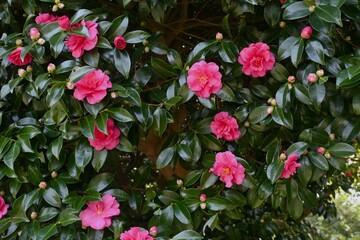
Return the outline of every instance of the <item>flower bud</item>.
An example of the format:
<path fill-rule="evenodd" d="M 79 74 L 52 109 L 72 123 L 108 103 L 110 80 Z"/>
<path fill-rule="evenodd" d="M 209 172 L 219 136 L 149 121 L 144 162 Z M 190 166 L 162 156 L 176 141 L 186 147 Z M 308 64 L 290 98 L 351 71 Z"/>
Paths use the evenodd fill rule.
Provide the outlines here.
<path fill-rule="evenodd" d="M 53 63 L 49 63 L 47 67 L 47 71 L 51 74 L 53 74 L 55 72 L 56 68 L 56 67 Z"/>
<path fill-rule="evenodd" d="M 35 41 L 37 41 L 39 39 L 40 35 L 40 33 L 38 29 L 34 27 L 30 29 L 30 38 Z"/>
<path fill-rule="evenodd" d="M 331 158 L 331 154 L 327 152 L 327 153 L 324 154 L 325 158 L 330 159 Z"/>
<path fill-rule="evenodd" d="M 74 83 L 70 81 L 69 80 L 66 84 L 67 89 L 72 90 L 74 87 Z"/>
<path fill-rule="evenodd" d="M 286 23 L 284 21 L 280 21 L 279 24 L 280 28 L 285 28 L 286 27 Z"/>
<path fill-rule="evenodd" d="M 146 46 L 150 43 L 146 40 L 143 40 L 142 43 L 145 47 Z"/>
<path fill-rule="evenodd" d="M 309 12 L 314 12 L 315 10 L 315 5 L 311 5 L 310 7 L 309 5 Z"/>
<path fill-rule="evenodd" d="M 32 220 L 36 219 L 38 215 L 37 212 L 32 212 L 30 216 Z"/>
<path fill-rule="evenodd" d="M 43 181 L 39 183 L 39 188 L 41 189 L 45 189 L 47 187 L 47 183 L 44 181 Z"/>
<path fill-rule="evenodd" d="M 293 89 L 293 85 L 291 84 L 289 84 L 287 85 L 289 90 L 292 90 Z"/>
<path fill-rule="evenodd" d="M 150 49 L 147 45 L 144 50 L 145 53 L 149 53 L 150 51 Z"/>
<path fill-rule="evenodd" d="M 219 32 L 217 32 L 216 35 L 216 39 L 219 43 L 220 42 L 223 40 L 223 34 Z"/>
<path fill-rule="evenodd" d="M 345 39 L 345 41 L 351 41 L 351 37 L 350 36 L 346 36 Z"/>
<path fill-rule="evenodd" d="M 319 77 L 322 77 L 324 74 L 324 70 L 322 69 L 320 69 L 316 71 L 316 75 Z"/>
<path fill-rule="evenodd" d="M 335 141 L 335 133 L 334 135 L 333 133 L 329 135 L 329 139 L 333 141 L 334 139 Z"/>
<path fill-rule="evenodd" d="M 272 99 L 271 101 L 271 105 L 274 106 L 278 105 L 277 104 L 276 99 Z"/>
<path fill-rule="evenodd" d="M 282 153 L 281 153 L 279 157 L 279 158 L 281 161 L 285 161 L 287 158 L 286 154 Z"/>
<path fill-rule="evenodd" d="M 21 68 L 19 68 L 18 71 L 18 75 L 22 78 L 24 78 L 27 74 L 26 70 L 25 70 Z"/>
<path fill-rule="evenodd" d="M 287 79 L 289 83 L 294 83 L 295 81 L 295 77 L 292 75 L 287 78 Z"/>
<path fill-rule="evenodd" d="M 118 95 L 116 92 L 111 92 L 110 97 L 111 95 L 111 98 L 115 99 L 116 97 L 117 99 Z"/>
<path fill-rule="evenodd" d="M 33 70 L 32 66 L 28 65 L 26 68 L 26 72 L 29 73 L 31 73 Z"/>
<path fill-rule="evenodd" d="M 0 191 L 0 196 L 5 196 L 5 192 L 4 191 Z"/>
<path fill-rule="evenodd" d="M 58 6 L 59 9 L 63 9 L 65 7 L 64 3 L 59 3 Z"/>
<path fill-rule="evenodd" d="M 350 171 L 346 171 L 345 174 L 346 177 L 352 177 L 352 173 Z"/>
<path fill-rule="evenodd" d="M 52 10 L 54 12 L 58 11 L 58 5 L 53 5 Z"/>
<path fill-rule="evenodd" d="M 60 0 L 55 0 L 54 3 L 56 4 L 58 4 L 62 1 Z"/>
<path fill-rule="evenodd" d="M 318 80 L 318 76 L 316 74 L 312 73 L 310 73 L 307 77 L 307 81 L 311 83 L 313 83 L 317 81 Z"/>
<path fill-rule="evenodd" d="M 207 203 L 204 202 L 200 203 L 200 208 L 204 210 L 205 208 L 206 210 L 206 204 Z"/>
<path fill-rule="evenodd" d="M 183 185 L 183 181 L 181 179 L 177 179 L 176 183 L 177 183 L 178 186 L 182 186 Z"/>
<path fill-rule="evenodd" d="M 268 114 L 272 114 L 274 109 L 273 105 L 272 107 L 271 105 L 269 108 L 268 106 L 267 112 Z"/>
<path fill-rule="evenodd" d="M 311 36 L 313 31 L 312 27 L 308 26 L 306 27 L 304 27 L 301 32 L 301 37 L 304 39 L 309 39 Z"/>
<path fill-rule="evenodd" d="M 56 171 L 52 171 L 51 173 L 51 177 L 54 178 L 55 178 L 59 175 L 58 174 Z"/>
<path fill-rule="evenodd" d="M 207 195 L 205 194 L 201 194 L 199 198 L 199 199 L 201 202 L 205 202 L 207 198 Z"/>
<path fill-rule="evenodd" d="M 149 232 L 151 236 L 156 237 L 156 236 L 158 232 L 158 230 L 156 226 L 154 226 L 150 228 Z"/>
<path fill-rule="evenodd" d="M 39 38 L 37 41 L 38 44 L 40 45 L 44 45 L 45 44 L 45 40 L 43 38 Z"/>
<path fill-rule="evenodd" d="M 247 121 L 244 122 L 244 127 L 250 127 L 250 123 Z"/>
<path fill-rule="evenodd" d="M 23 44 L 21 39 L 17 39 L 16 42 L 16 46 L 22 46 L 22 44 Z"/>
<path fill-rule="evenodd" d="M 317 148 L 317 153 L 321 154 L 321 155 L 325 153 L 325 148 L 324 147 L 321 147 Z"/>

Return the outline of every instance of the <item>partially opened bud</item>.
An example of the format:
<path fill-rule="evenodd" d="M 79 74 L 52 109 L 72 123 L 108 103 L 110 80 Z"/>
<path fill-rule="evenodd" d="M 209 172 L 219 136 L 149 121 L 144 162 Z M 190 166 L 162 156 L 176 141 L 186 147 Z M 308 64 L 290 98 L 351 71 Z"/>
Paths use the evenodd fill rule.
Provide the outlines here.
<path fill-rule="evenodd" d="M 34 219 L 33 220 L 37 218 L 38 215 L 37 212 L 32 212 L 30 216 L 32 218 L 30 219 Z"/>
<path fill-rule="evenodd" d="M 177 179 L 176 183 L 177 183 L 178 186 L 182 186 L 183 185 L 183 181 L 181 179 Z"/>
<path fill-rule="evenodd" d="M 26 67 L 26 71 L 27 73 L 31 73 L 33 69 L 30 65 Z"/>
<path fill-rule="evenodd" d="M 40 33 L 38 29 L 34 27 L 30 29 L 30 38 L 35 41 L 37 41 L 39 39 L 40 35 Z"/>
<path fill-rule="evenodd" d="M 308 26 L 304 28 L 303 28 L 301 32 L 301 37 L 304 39 L 309 39 L 311 36 L 313 31 L 312 27 Z"/>
<path fill-rule="evenodd" d="M 45 189 L 47 187 L 47 183 L 44 181 L 43 181 L 39 183 L 39 188 L 41 189 Z"/>
<path fill-rule="evenodd" d="M 156 226 L 154 226 L 150 228 L 149 232 L 151 236 L 156 237 L 156 236 L 158 232 L 158 230 Z"/>
<path fill-rule="evenodd" d="M 271 105 L 269 108 L 268 106 L 267 112 L 268 114 L 272 114 L 274 109 L 273 105 L 272 107 Z"/>
<path fill-rule="evenodd" d="M 49 63 L 47 67 L 47 71 L 52 74 L 55 72 L 56 68 L 56 67 L 53 63 Z"/>
<path fill-rule="evenodd" d="M 279 158 L 281 161 L 285 161 L 287 158 L 286 154 L 282 153 L 281 153 L 279 157 Z"/>
<path fill-rule="evenodd" d="M 216 40 L 220 42 L 221 41 L 223 40 L 223 34 L 219 32 L 217 33 L 216 34 Z"/>
<path fill-rule="evenodd" d="M 307 81 L 311 83 L 313 83 L 317 81 L 318 80 L 318 76 L 316 74 L 312 73 L 310 73 L 307 77 Z"/>
<path fill-rule="evenodd" d="M 200 208 L 204 210 L 205 208 L 206 210 L 206 204 L 207 203 L 204 202 L 200 203 Z"/>
<path fill-rule="evenodd" d="M 206 194 L 201 194 L 199 198 L 199 199 L 201 202 L 205 202 L 207 198 Z"/>
<path fill-rule="evenodd" d="M 317 153 L 321 154 L 321 155 L 325 153 L 325 148 L 324 147 L 320 147 L 317 149 Z"/>
<path fill-rule="evenodd" d="M 287 80 L 288 80 L 289 83 L 294 83 L 295 81 L 295 77 L 291 75 L 292 76 L 289 76 Z"/>
<path fill-rule="evenodd" d="M 25 70 L 21 68 L 19 68 L 18 71 L 18 75 L 22 78 L 24 78 L 25 77 L 27 73 L 26 70 Z"/>

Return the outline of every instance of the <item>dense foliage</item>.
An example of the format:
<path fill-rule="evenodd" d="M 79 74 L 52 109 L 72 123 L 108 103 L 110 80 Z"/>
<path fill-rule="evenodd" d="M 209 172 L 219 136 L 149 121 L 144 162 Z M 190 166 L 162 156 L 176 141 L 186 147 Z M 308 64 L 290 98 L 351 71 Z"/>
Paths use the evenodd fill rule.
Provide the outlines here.
<path fill-rule="evenodd" d="M 310 213 L 327 218 L 336 217 L 336 209 L 331 197 L 339 187 L 348 191 L 358 172 L 358 159 L 350 165 L 348 158 L 355 154 L 360 131 L 360 35 L 360 6 L 357 0 L 271 0 L 266 1 L 254 0 L 193 1 L 185 0 L 0 0 L 1 31 L 0 48 L 0 229 L 1 239 L 195 239 L 317 239 L 316 231 L 306 219 Z"/>

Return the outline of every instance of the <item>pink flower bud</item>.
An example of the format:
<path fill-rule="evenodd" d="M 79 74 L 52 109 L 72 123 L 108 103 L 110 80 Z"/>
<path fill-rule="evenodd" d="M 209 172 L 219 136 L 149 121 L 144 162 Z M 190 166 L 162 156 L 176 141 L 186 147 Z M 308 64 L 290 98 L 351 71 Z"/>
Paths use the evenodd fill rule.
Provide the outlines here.
<path fill-rule="evenodd" d="M 64 15 L 64 16 L 59 17 L 57 21 L 61 29 L 66 30 L 70 30 L 71 28 L 71 26 L 70 21 L 68 16 Z"/>
<path fill-rule="evenodd" d="M 223 34 L 219 32 L 217 32 L 216 35 L 216 40 L 219 41 L 219 42 L 223 40 Z"/>
<path fill-rule="evenodd" d="M 52 74 L 53 73 L 55 72 L 56 68 L 56 67 L 53 63 L 49 63 L 47 67 L 47 71 Z"/>
<path fill-rule="evenodd" d="M 183 185 L 183 181 L 181 179 L 177 179 L 176 183 L 177 183 L 178 186 L 182 186 Z"/>
<path fill-rule="evenodd" d="M 44 181 L 43 181 L 39 183 L 39 188 L 41 189 L 45 189 L 47 187 L 47 183 Z"/>
<path fill-rule="evenodd" d="M 154 226 L 150 228 L 149 232 L 151 236 L 156 237 L 156 236 L 158 232 L 158 230 L 156 226 Z"/>
<path fill-rule="evenodd" d="M 30 36 L 32 40 L 37 41 L 39 39 L 40 35 L 40 33 L 38 29 L 34 27 L 30 29 Z"/>
<path fill-rule="evenodd" d="M 199 199 L 201 202 L 205 202 L 207 198 L 206 194 L 201 194 L 199 198 Z"/>
<path fill-rule="evenodd" d="M 120 50 L 124 50 L 126 47 L 126 42 L 123 36 L 116 36 L 114 40 L 114 44 L 116 48 Z"/>
<path fill-rule="evenodd" d="M 288 80 L 289 83 L 294 83 L 295 81 L 295 77 L 291 75 L 292 76 L 289 76 L 287 80 Z"/>
<path fill-rule="evenodd" d="M 271 105 L 269 108 L 268 106 L 267 112 L 268 114 L 272 114 L 274 109 L 273 105 L 272 107 Z"/>
<path fill-rule="evenodd" d="M 325 148 L 324 147 L 320 147 L 317 149 L 317 153 L 321 154 L 321 155 L 325 153 Z"/>
<path fill-rule="evenodd" d="M 22 78 L 24 78 L 25 77 L 27 73 L 25 69 L 19 68 L 18 71 L 18 75 Z"/>
<path fill-rule="evenodd" d="M 346 171 L 345 174 L 346 177 L 352 177 L 352 173 L 350 171 Z"/>
<path fill-rule="evenodd" d="M 34 219 L 33 220 L 37 218 L 38 215 L 37 212 L 32 212 L 30 217 L 32 218 L 30 219 Z"/>
<path fill-rule="evenodd" d="M 318 80 L 318 76 L 316 74 L 312 73 L 310 73 L 307 77 L 307 81 L 311 83 L 313 83 L 317 81 Z"/>
<path fill-rule="evenodd" d="M 301 32 L 301 37 L 304 39 L 309 39 L 312 34 L 313 31 L 311 27 L 309 26 L 305 27 L 304 27 Z"/>

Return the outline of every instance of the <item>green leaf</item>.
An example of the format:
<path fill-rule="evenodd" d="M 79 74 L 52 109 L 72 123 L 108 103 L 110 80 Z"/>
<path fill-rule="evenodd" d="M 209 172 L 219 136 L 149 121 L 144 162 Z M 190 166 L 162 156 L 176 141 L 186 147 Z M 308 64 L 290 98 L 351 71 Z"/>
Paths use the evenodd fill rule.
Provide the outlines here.
<path fill-rule="evenodd" d="M 260 199 L 263 200 L 267 199 L 273 192 L 273 183 L 268 180 L 265 180 L 260 186 L 257 191 L 257 193 Z"/>
<path fill-rule="evenodd" d="M 202 144 L 207 148 L 215 151 L 219 151 L 223 150 L 223 145 L 221 143 L 214 135 L 210 134 L 199 134 L 198 137 Z"/>
<path fill-rule="evenodd" d="M 161 169 L 167 166 L 173 159 L 176 149 L 175 147 L 169 147 L 161 151 L 157 159 L 156 166 L 157 169 Z"/>
<path fill-rule="evenodd" d="M 57 66 L 56 65 L 56 69 L 55 74 L 60 74 L 69 72 L 73 69 L 76 64 L 76 61 L 72 60 L 69 60 L 62 62 Z"/>
<path fill-rule="evenodd" d="M 322 170 L 327 170 L 329 169 L 329 165 L 327 160 L 324 156 L 319 154 L 315 152 L 309 152 L 308 155 L 310 162 L 318 168 Z"/>
<path fill-rule="evenodd" d="M 99 37 L 99 39 L 96 46 L 97 48 L 108 49 L 113 49 L 112 45 L 111 44 L 107 39 L 103 37 Z"/>
<path fill-rule="evenodd" d="M 314 103 L 319 107 L 325 98 L 326 94 L 326 89 L 324 84 L 314 83 L 315 84 L 310 84 L 308 88 L 309 94 L 309 96 Z"/>
<path fill-rule="evenodd" d="M 289 91 L 288 84 L 283 84 L 277 91 L 275 97 L 277 105 L 281 108 L 283 108 L 287 105 L 289 97 L 290 96 Z"/>
<path fill-rule="evenodd" d="M 296 37 L 292 36 L 290 36 L 281 43 L 278 50 L 278 56 L 279 60 L 282 60 L 287 58 L 290 57 L 292 51 L 292 47 L 300 40 Z M 274 71 L 279 73 L 278 76 L 279 74 L 278 78 L 282 80 L 285 73 L 287 73 L 284 69 L 279 66 L 283 66 L 281 65 L 277 65 L 276 63 L 275 68 L 276 69 L 271 72 L 273 73 Z M 286 75 L 288 76 L 290 74 Z M 284 78 L 287 79 L 287 78 L 288 77 Z"/>
<path fill-rule="evenodd" d="M 77 145 L 75 151 L 75 162 L 77 167 L 82 168 L 83 168 L 91 161 L 92 157 L 93 150 L 88 141 L 86 140 L 81 140 Z"/>
<path fill-rule="evenodd" d="M 72 16 L 70 20 L 70 24 L 73 24 L 78 22 L 83 19 L 88 15 L 92 13 L 92 11 L 85 9 L 81 9 L 79 10 Z"/>
<path fill-rule="evenodd" d="M 57 33 L 61 32 L 62 31 L 57 22 L 53 22 L 51 23 L 45 24 L 43 28 L 41 29 L 39 29 L 41 33 L 43 38 L 48 41 L 52 37 Z"/>
<path fill-rule="evenodd" d="M 196 183 L 200 178 L 203 172 L 202 170 L 196 170 L 192 171 L 187 174 L 184 182 L 185 186 L 190 186 Z"/>
<path fill-rule="evenodd" d="M 290 55 L 291 56 L 291 60 L 294 66 L 297 67 L 301 60 L 302 60 L 302 56 L 304 51 L 304 40 L 302 38 L 298 38 L 298 40 L 292 45 Z"/>
<path fill-rule="evenodd" d="M 237 47 L 234 43 L 234 42 L 226 40 L 222 40 L 224 41 L 221 41 L 221 46 L 219 50 L 219 54 L 222 59 L 224 62 L 233 63 L 237 61 L 237 56 L 238 58 L 239 51 Z"/>
<path fill-rule="evenodd" d="M 95 68 L 97 67 L 99 63 L 100 55 L 96 48 L 95 50 L 88 51 L 84 53 L 83 58 L 84 62 L 88 65 Z"/>
<path fill-rule="evenodd" d="M 228 200 L 226 198 L 222 197 L 210 197 L 206 199 L 207 208 L 213 211 L 220 211 L 225 209 L 228 208 L 232 207 L 232 206 Z"/>
<path fill-rule="evenodd" d="M 154 131 L 157 136 L 162 136 L 162 135 L 165 131 L 167 127 L 167 112 L 166 110 L 159 107 L 159 108 L 156 109 L 153 114 L 154 120 Z"/>
<path fill-rule="evenodd" d="M 358 85 L 360 81 L 360 65 L 353 65 L 355 66 L 351 66 L 341 71 L 337 76 L 336 83 L 336 87 L 339 89 L 351 88 Z"/>
<path fill-rule="evenodd" d="M 97 116 L 96 121 L 96 125 L 99 130 L 103 133 L 107 135 L 108 134 L 107 130 L 107 126 L 108 116 L 107 112 L 102 112 Z"/>
<path fill-rule="evenodd" d="M 284 126 L 290 129 L 293 129 L 293 120 L 292 116 L 290 112 L 284 113 L 281 107 L 276 106 L 272 114 L 272 119 L 277 123 L 280 125 Z"/>
<path fill-rule="evenodd" d="M 65 86 L 63 82 L 58 82 L 60 83 L 55 83 L 50 89 L 46 97 L 46 103 L 48 107 L 51 107 L 56 104 L 63 95 L 65 91 Z"/>
<path fill-rule="evenodd" d="M 168 110 L 170 110 L 172 107 L 177 105 L 182 99 L 182 97 L 180 96 L 175 96 L 169 99 L 165 102 L 164 103 L 165 108 Z"/>
<path fill-rule="evenodd" d="M 302 215 L 303 211 L 303 205 L 299 197 L 298 196 L 294 198 L 287 198 L 287 208 L 290 215 L 293 219 L 297 219 Z"/>
<path fill-rule="evenodd" d="M 284 162 L 276 160 L 273 162 L 267 167 L 266 174 L 269 180 L 273 183 L 277 182 L 276 181 L 280 176 L 284 168 Z"/>
<path fill-rule="evenodd" d="M 126 31 L 128 26 L 129 20 L 127 16 L 125 15 L 121 15 L 113 20 L 111 25 L 108 31 L 107 30 L 109 38 L 107 39 L 112 40 L 117 36 L 122 36 Z"/>
<path fill-rule="evenodd" d="M 41 209 L 37 219 L 40 222 L 46 222 L 50 220 L 58 215 L 60 211 L 57 209 L 53 207 L 46 207 Z"/>
<path fill-rule="evenodd" d="M 129 74 L 131 67 L 131 60 L 127 52 L 125 51 L 119 51 L 118 49 L 114 49 L 114 61 L 116 69 L 127 79 L 129 78 Z"/>
<path fill-rule="evenodd" d="M 133 88 L 127 88 L 127 91 L 129 95 L 126 99 L 128 101 L 133 104 L 137 106 L 141 106 L 141 98 L 138 91 Z"/>
<path fill-rule="evenodd" d="M 18 142 L 14 142 L 16 143 L 12 143 L 10 148 L 3 157 L 3 160 L 6 165 L 12 170 L 14 170 L 14 163 L 16 159 L 20 153 L 21 149 L 21 144 Z"/>
<path fill-rule="evenodd" d="M 305 50 L 309 58 L 314 62 L 321 64 L 325 64 L 324 57 L 324 50 L 323 46 L 319 41 L 315 40 L 309 40 L 306 45 Z"/>
<path fill-rule="evenodd" d="M 150 34 L 144 31 L 140 30 L 135 30 L 127 33 L 123 36 L 127 43 L 132 43 L 130 44 L 136 43 L 140 43 L 147 39 L 147 38 L 151 36 Z"/>
<path fill-rule="evenodd" d="M 286 153 L 289 157 L 292 154 L 302 155 L 307 149 L 308 148 L 308 144 L 305 142 L 297 142 L 295 143 L 290 146 L 289 147 L 286 151 Z"/>
<path fill-rule="evenodd" d="M 43 196 L 44 200 L 49 204 L 52 206 L 60 208 L 62 204 L 61 205 L 61 200 L 60 196 L 55 190 L 51 188 L 47 188 L 44 193 Z"/>
<path fill-rule="evenodd" d="M 105 162 L 107 157 L 108 152 L 107 149 L 105 149 L 101 151 L 94 150 L 94 153 L 92 161 L 92 165 L 96 172 L 99 172 L 100 168 L 101 169 Z"/>
<path fill-rule="evenodd" d="M 181 223 L 186 224 L 191 224 L 192 220 L 191 217 L 190 212 L 186 206 L 182 203 L 178 201 L 173 205 L 173 208 L 175 216 Z"/>
<path fill-rule="evenodd" d="M 279 20 L 281 16 L 281 8 L 279 2 L 271 1 L 267 2 L 266 3 L 264 9 L 264 16 L 267 23 L 270 27 L 275 27 Z"/>
<path fill-rule="evenodd" d="M 193 230 L 185 230 L 175 235 L 172 239 L 173 240 L 194 240 L 203 239 L 203 237 L 197 232 Z"/>
<path fill-rule="evenodd" d="M 214 185 L 218 179 L 218 176 L 214 175 L 215 174 L 208 172 L 210 171 L 204 171 L 201 176 L 200 183 L 202 189 L 205 189 L 210 187 Z"/>
<path fill-rule="evenodd" d="M 49 40 L 51 51 L 54 58 L 57 58 L 62 51 L 64 46 L 64 40 L 67 35 L 66 36 L 65 32 L 61 31 L 53 35 Z"/>
<path fill-rule="evenodd" d="M 195 123 L 194 128 L 195 132 L 199 134 L 211 134 L 212 132 L 210 126 L 211 122 L 213 121 L 213 117 L 209 118 L 206 118 L 199 121 Z"/>
<path fill-rule="evenodd" d="M 32 164 L 28 166 L 28 172 L 27 170 L 29 180 L 34 186 L 38 186 L 40 182 L 44 180 L 44 179 L 40 171 L 37 167 Z"/>
<path fill-rule="evenodd" d="M 101 110 L 105 107 L 105 104 L 102 102 L 100 102 L 96 104 L 90 104 L 85 101 L 84 103 L 83 101 L 83 104 L 85 108 L 89 113 L 95 117 L 96 117 Z"/>
<path fill-rule="evenodd" d="M 300 2 L 295 2 L 288 5 L 285 9 L 283 13 L 283 20 L 294 20 L 306 17 L 307 16 L 310 14 L 309 7 L 302 1 L 298 1 Z M 317 10 L 317 7 L 316 8 Z"/>
<path fill-rule="evenodd" d="M 94 125 L 95 127 L 94 117 L 91 115 L 89 115 L 80 121 L 81 131 L 84 136 L 91 139 L 94 139 Z"/>
<path fill-rule="evenodd" d="M 253 124 L 261 122 L 263 120 L 269 115 L 267 111 L 269 107 L 270 106 L 261 106 L 257 107 L 251 111 L 248 117 L 248 121 Z"/>
<path fill-rule="evenodd" d="M 290 74 L 286 68 L 282 65 L 280 63 L 276 63 L 274 67 L 271 71 L 272 78 L 273 76 L 277 81 L 282 82 L 287 82 L 287 79 Z M 290 56 L 290 50 L 288 53 L 288 54 L 289 55 L 285 54 L 286 57 L 283 56 L 282 60 Z M 283 49 L 282 48 L 283 54 L 289 50 L 289 49 L 285 49 L 287 48 Z M 290 41 L 291 47 L 292 45 Z M 281 57 L 279 56 L 278 56 L 279 58 Z M 295 37 L 294 40 L 296 39 Z"/>
<path fill-rule="evenodd" d="M 38 234 L 36 239 L 39 240 L 46 240 L 53 236 L 54 235 L 58 233 L 57 224 L 51 224 L 41 228 Z"/>
<path fill-rule="evenodd" d="M 74 214 L 78 212 L 77 211 L 73 209 L 72 209 L 67 208 L 62 210 L 57 220 L 57 221 L 60 225 L 64 227 L 69 225 L 80 220 L 80 218 Z"/>
<path fill-rule="evenodd" d="M 166 223 L 171 226 L 173 222 L 174 216 L 174 212 L 173 207 L 174 206 L 170 205 L 169 206 L 165 208 L 162 212 L 161 216 L 160 217 L 160 222 Z"/>
<path fill-rule="evenodd" d="M 332 156 L 345 158 L 350 156 L 356 154 L 356 149 L 352 146 L 348 144 L 344 143 L 337 143 L 333 145 L 328 149 L 328 151 Z"/>
<path fill-rule="evenodd" d="M 170 49 L 167 53 L 167 59 L 170 64 L 174 67 L 175 67 L 179 69 L 181 69 L 183 65 L 181 57 L 179 53 L 175 50 L 174 49 Z"/>
<path fill-rule="evenodd" d="M 312 102 L 308 95 L 308 91 L 304 85 L 298 83 L 294 83 L 293 86 L 295 91 L 295 95 L 297 99 L 298 100 L 303 103 L 307 105 L 312 105 Z"/>
<path fill-rule="evenodd" d="M 96 69 L 92 68 L 94 67 L 86 66 L 82 66 L 84 67 L 74 67 L 69 77 L 69 80 L 74 83 L 78 81 L 91 71 Z"/>
<path fill-rule="evenodd" d="M 236 98 L 234 93 L 232 89 L 225 84 L 223 84 L 223 86 L 218 93 L 215 94 L 223 100 L 229 102 L 236 102 Z"/>
<path fill-rule="evenodd" d="M 335 23 L 341 27 L 344 25 L 342 25 L 341 16 L 341 12 L 339 8 L 337 7 L 332 6 L 328 5 L 317 5 L 315 9 L 315 13 L 318 17 L 326 22 Z"/>
<path fill-rule="evenodd" d="M 100 192 L 106 188 L 113 180 L 114 178 L 114 174 L 110 173 L 102 173 L 95 176 L 95 177 L 90 180 L 89 185 L 87 189 L 87 191 L 95 191 Z"/>
<path fill-rule="evenodd" d="M 220 228 L 219 223 L 220 223 L 219 220 L 218 213 L 217 213 L 212 216 L 212 217 L 207 220 L 203 227 L 203 235 L 205 235 L 206 227 L 208 227 L 212 230 L 214 230 L 216 228 Z"/>
<path fill-rule="evenodd" d="M 111 108 L 106 111 L 109 115 L 111 117 L 115 119 L 120 122 L 130 122 L 135 121 L 135 118 L 125 109 L 120 107 L 118 108 Z"/>
<path fill-rule="evenodd" d="M 162 60 L 161 59 L 152 57 L 151 60 L 151 66 L 155 72 L 159 75 L 164 78 L 168 78 L 177 76 L 178 74 L 176 70 L 169 64 Z"/>

